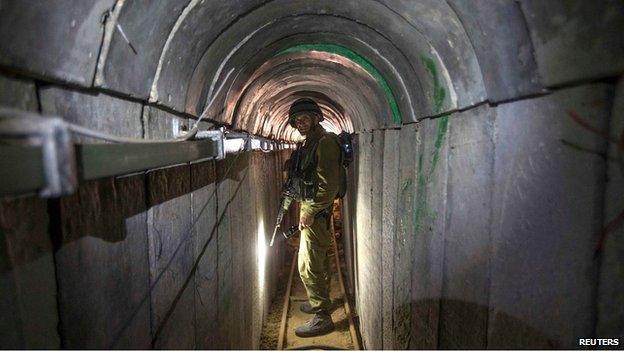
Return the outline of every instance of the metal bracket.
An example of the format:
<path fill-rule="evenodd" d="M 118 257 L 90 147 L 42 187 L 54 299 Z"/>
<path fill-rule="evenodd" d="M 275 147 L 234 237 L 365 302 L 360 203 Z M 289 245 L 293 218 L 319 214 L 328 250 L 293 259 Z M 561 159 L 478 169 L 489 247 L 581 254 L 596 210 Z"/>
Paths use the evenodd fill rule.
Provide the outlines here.
<path fill-rule="evenodd" d="M 251 135 L 247 133 L 225 131 L 223 127 L 217 130 L 199 131 L 194 135 L 195 141 L 178 140 L 174 142 L 171 140 L 143 142 L 133 141 L 122 141 L 115 144 L 102 143 L 92 144 L 74 144 L 71 133 L 76 131 L 77 126 L 71 124 L 56 116 L 42 116 L 35 113 L 0 107 L 0 188 L 0 196 L 25 194 L 37 191 L 42 198 L 59 197 L 73 193 L 78 185 L 78 179 L 87 180 L 124 175 L 186 163 L 201 162 L 210 159 L 224 160 L 227 153 L 237 153 L 255 150 L 269 152 L 277 149 L 279 145 L 268 139 Z"/>
<path fill-rule="evenodd" d="M 217 148 L 216 152 L 217 156 L 214 158 L 217 160 L 221 160 L 225 158 L 224 133 L 223 127 L 222 129 L 216 130 L 202 131 L 198 131 L 195 136 L 195 139 L 210 139 L 214 141 Z"/>
<path fill-rule="evenodd" d="M 44 184 L 39 190 L 39 196 L 49 198 L 70 194 L 75 190 L 77 183 L 75 155 L 71 135 L 64 121 L 58 117 L 49 117 L 12 109 L 0 108 L 0 137 L 7 139 L 13 139 L 21 145 L 35 145 L 41 148 L 41 159 L 43 166 Z"/>

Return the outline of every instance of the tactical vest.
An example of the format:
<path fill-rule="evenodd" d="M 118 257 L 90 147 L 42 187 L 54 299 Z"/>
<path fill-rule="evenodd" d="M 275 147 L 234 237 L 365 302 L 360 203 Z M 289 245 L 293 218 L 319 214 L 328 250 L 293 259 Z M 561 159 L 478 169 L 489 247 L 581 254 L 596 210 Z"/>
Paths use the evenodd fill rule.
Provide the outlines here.
<path fill-rule="evenodd" d="M 336 198 L 342 198 L 346 193 L 347 184 L 346 175 L 346 171 L 343 160 L 344 156 L 343 149 L 339 138 L 334 133 L 325 133 L 314 139 L 306 140 L 305 144 L 301 143 L 298 146 L 293 157 L 295 158 L 294 169 L 293 168 L 295 178 L 298 178 L 299 193 L 301 196 L 301 200 L 313 200 L 318 190 L 318 182 L 316 170 L 317 166 L 317 159 L 316 152 L 321 138 L 325 137 L 334 138 L 341 148 L 341 160 L 336 165 L 340 170 L 340 182 L 338 192 Z"/>

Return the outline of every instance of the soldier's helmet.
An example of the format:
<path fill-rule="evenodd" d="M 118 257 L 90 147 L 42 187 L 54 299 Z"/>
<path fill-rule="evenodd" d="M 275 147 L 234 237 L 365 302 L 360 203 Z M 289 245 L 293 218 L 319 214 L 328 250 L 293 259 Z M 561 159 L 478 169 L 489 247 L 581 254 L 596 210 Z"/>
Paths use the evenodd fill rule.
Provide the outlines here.
<path fill-rule="evenodd" d="M 294 128 L 295 117 L 298 113 L 306 111 L 312 112 L 316 113 L 319 117 L 319 122 L 323 120 L 324 118 L 319 106 L 314 100 L 307 98 L 301 98 L 294 101 L 289 110 L 289 117 L 288 121 L 290 125 Z"/>

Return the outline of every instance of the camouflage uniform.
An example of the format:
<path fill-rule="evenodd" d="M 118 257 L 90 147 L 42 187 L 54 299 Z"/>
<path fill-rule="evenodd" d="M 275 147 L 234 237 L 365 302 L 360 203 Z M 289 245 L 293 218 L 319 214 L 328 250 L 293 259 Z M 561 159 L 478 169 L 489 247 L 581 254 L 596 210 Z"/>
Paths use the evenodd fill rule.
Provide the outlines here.
<path fill-rule="evenodd" d="M 300 275 L 306 289 L 310 305 L 316 311 L 329 311 L 331 306 L 329 293 L 330 289 L 330 277 L 328 252 L 332 242 L 329 219 L 332 204 L 341 186 L 341 172 L 345 172 L 341 164 L 341 153 L 338 138 L 333 134 L 322 131 L 314 134 L 308 135 L 302 149 L 302 161 L 301 166 L 303 170 L 316 158 L 315 180 L 318 185 L 316 194 L 312 200 L 301 201 L 300 213 L 314 216 L 314 223 L 309 227 L 305 228 L 301 231 L 300 246 L 298 256 L 298 267 Z"/>

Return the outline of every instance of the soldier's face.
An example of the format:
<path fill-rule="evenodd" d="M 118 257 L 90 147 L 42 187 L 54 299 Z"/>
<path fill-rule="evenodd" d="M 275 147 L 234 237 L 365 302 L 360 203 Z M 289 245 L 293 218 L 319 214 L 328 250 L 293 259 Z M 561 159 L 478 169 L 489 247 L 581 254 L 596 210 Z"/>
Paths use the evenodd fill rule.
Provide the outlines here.
<path fill-rule="evenodd" d="M 317 118 L 315 114 L 311 113 L 304 112 L 295 117 L 295 126 L 299 133 L 304 136 L 309 133 L 314 125 Z"/>

